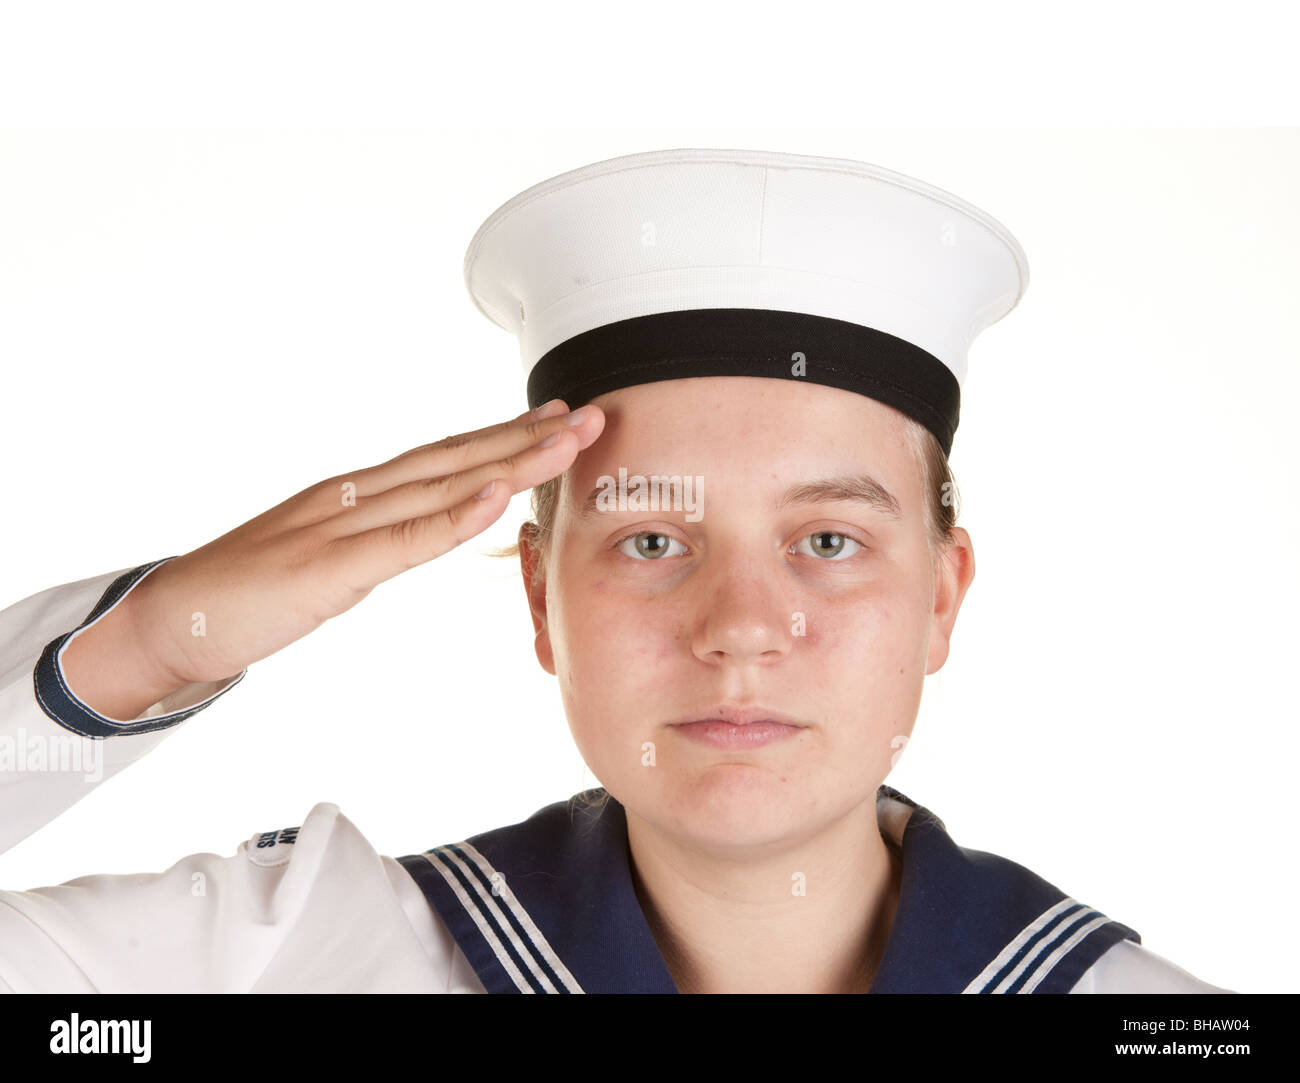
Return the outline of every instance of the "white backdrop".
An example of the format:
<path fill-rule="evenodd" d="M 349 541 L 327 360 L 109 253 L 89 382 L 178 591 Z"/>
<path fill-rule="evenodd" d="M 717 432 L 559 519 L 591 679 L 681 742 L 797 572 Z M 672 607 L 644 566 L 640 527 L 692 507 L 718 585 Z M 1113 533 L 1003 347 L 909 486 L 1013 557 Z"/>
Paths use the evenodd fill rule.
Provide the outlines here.
<path fill-rule="evenodd" d="M 952 460 L 978 562 L 945 669 L 929 679 L 915 735 L 889 782 L 940 815 L 959 844 L 1006 855 L 1141 933 L 1144 944 L 1206 980 L 1238 990 L 1289 991 L 1300 956 L 1289 930 L 1297 883 L 1292 828 L 1300 716 L 1295 703 L 1298 514 L 1291 468 L 1298 349 L 1300 137 L 1296 130 L 551 129 L 525 126 L 377 131 L 11 131 L 0 136 L 0 453 L 6 466 L 0 607 L 53 585 L 191 550 L 320 479 L 515 415 L 526 407 L 515 341 L 474 311 L 460 279 L 463 250 L 480 221 L 516 191 L 561 171 L 623 153 L 679 146 L 744 147 L 863 159 L 946 188 L 1001 219 L 1025 246 L 1032 280 L 1020 307 L 975 342 Z M 480 554 L 512 541 L 529 505 L 524 492 L 492 529 L 453 553 L 384 584 L 355 609 L 251 669 L 241 685 L 173 732 L 157 750 L 0 858 L 0 884 L 18 890 L 94 872 L 158 871 L 190 851 L 230 852 L 253 832 L 298 824 L 316 801 L 335 801 L 383 853 L 407 854 L 514 821 L 595 782 L 571 743 L 554 680 L 537 665 L 518 564 Z"/>

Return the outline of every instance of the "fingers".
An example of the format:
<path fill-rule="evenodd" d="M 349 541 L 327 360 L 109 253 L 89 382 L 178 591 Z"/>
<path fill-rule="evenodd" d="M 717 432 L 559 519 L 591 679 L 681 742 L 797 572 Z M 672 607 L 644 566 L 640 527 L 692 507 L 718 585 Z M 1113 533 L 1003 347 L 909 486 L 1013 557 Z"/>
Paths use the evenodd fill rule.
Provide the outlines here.
<path fill-rule="evenodd" d="M 498 480 L 486 498 L 471 497 L 432 515 L 403 519 L 333 540 L 324 547 L 319 559 L 331 565 L 333 571 L 348 581 L 378 584 L 422 563 L 435 559 L 480 533 L 498 519 L 512 497 L 508 487 Z"/>
<path fill-rule="evenodd" d="M 406 482 L 363 499 L 314 529 L 334 533 L 323 547 L 322 560 L 338 562 L 338 571 L 350 581 L 376 584 L 444 554 L 487 528 L 501 515 L 514 493 L 542 483 L 569 468 L 579 451 L 593 443 L 604 427 L 604 414 L 593 406 L 576 426 L 565 425 L 563 417 L 543 419 L 537 431 L 557 438 L 550 447 L 531 445 L 502 458 L 456 473 Z M 486 438 L 489 442 L 511 437 L 502 447 L 517 447 L 519 433 L 535 431 L 526 420 L 512 432 L 507 428 Z M 490 494 L 481 499 L 476 496 L 490 482 L 495 482 Z"/>
<path fill-rule="evenodd" d="M 504 494 L 498 515 L 513 494 L 534 487 L 556 476 L 571 465 L 579 451 L 594 442 L 603 426 L 603 416 L 593 411 L 576 427 L 550 425 L 550 435 L 556 441 L 547 448 L 536 444 L 516 453 L 471 469 L 435 477 L 422 477 L 369 496 L 359 497 L 354 506 L 340 509 L 329 521 L 319 524 L 319 528 L 336 539 L 411 520 L 426 518 L 449 512 L 468 501 L 468 513 L 476 516 L 483 510 L 473 498 L 486 484 L 497 481 L 492 498 Z M 489 518 L 479 529 L 491 523 Z"/>
<path fill-rule="evenodd" d="M 567 406 L 561 399 L 538 409 L 543 412 L 539 418 L 533 411 L 528 411 L 511 420 L 468 433 L 449 436 L 438 442 L 411 449 L 380 465 L 357 472 L 347 478 L 355 483 L 357 496 L 369 496 L 408 482 L 445 475 L 472 468 L 521 452 L 565 425 L 556 419 L 568 414 Z"/>

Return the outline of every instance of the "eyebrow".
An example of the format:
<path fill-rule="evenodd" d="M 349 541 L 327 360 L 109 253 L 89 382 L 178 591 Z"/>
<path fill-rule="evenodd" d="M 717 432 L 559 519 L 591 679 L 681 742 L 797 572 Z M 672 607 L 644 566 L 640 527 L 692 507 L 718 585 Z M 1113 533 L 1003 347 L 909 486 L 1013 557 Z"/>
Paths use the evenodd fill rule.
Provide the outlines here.
<path fill-rule="evenodd" d="M 902 519 L 899 501 L 887 488 L 868 473 L 861 473 L 822 478 L 793 485 L 786 490 L 777 504 L 778 508 L 824 502 L 846 501 L 866 504 L 886 516 L 896 520 Z M 597 485 L 589 493 L 578 511 L 578 518 L 583 519 L 595 517 L 598 497 L 606 490 L 604 486 Z M 636 472 L 628 471 L 628 478 L 637 476 Z M 656 475 L 641 473 L 642 478 Z"/>
<path fill-rule="evenodd" d="M 778 503 L 778 508 L 793 504 L 805 504 L 821 502 L 844 501 L 865 503 L 885 515 L 896 520 L 901 519 L 900 503 L 889 490 L 868 473 L 861 473 L 820 479 L 790 487 Z"/>

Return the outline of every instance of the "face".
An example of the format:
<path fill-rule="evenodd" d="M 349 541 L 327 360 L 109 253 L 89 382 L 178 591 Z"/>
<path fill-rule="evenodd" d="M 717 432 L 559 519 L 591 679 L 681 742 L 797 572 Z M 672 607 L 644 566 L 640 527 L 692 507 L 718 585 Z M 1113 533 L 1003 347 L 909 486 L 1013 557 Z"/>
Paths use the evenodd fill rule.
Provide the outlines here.
<path fill-rule="evenodd" d="M 529 571 L 533 535 L 520 532 L 538 659 L 558 680 L 572 734 L 591 772 L 629 812 L 694 846 L 715 849 L 763 846 L 813 833 L 873 799 L 916 718 L 925 675 L 943 665 L 958 606 L 974 570 L 966 532 L 952 549 L 933 555 L 927 538 L 922 469 L 899 412 L 864 396 L 816 384 L 757 378 L 713 377 L 663 381 L 622 389 L 591 400 L 606 413 L 605 429 L 564 474 L 548 566 Z M 719 704 L 777 714 L 795 724 L 754 728 L 679 724 L 717 716 Z M 656 506 L 638 506 L 636 477 L 692 479 L 692 489 L 660 490 Z M 853 499 L 853 487 L 819 492 L 814 483 L 867 474 L 881 490 L 874 500 Z M 583 514 L 583 505 L 593 488 L 609 496 Z"/>

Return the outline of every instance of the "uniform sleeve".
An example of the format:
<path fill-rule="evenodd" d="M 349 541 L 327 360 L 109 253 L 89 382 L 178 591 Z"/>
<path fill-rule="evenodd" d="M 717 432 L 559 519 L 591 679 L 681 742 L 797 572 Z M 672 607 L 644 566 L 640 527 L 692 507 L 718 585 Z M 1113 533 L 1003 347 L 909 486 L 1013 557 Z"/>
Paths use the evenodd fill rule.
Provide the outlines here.
<path fill-rule="evenodd" d="M 1121 940 L 1108 950 L 1086 971 L 1070 992 L 1075 993 L 1164 993 L 1185 994 L 1230 993 L 1236 992 L 1204 982 L 1147 948 L 1130 940 Z"/>
<path fill-rule="evenodd" d="M 53 587 L 0 610 L 0 852 L 5 851 L 86 795 L 90 790 L 151 750 L 177 725 L 204 708 L 245 677 L 247 670 L 221 681 L 191 684 L 155 703 L 134 720 L 114 720 L 98 714 L 74 695 L 64 679 L 60 657 L 70 641 L 117 606 L 151 571 L 175 557 L 169 557 L 145 565 Z"/>
<path fill-rule="evenodd" d="M 0 992 L 475 992 L 482 987 L 404 868 L 394 858 L 381 856 L 333 803 L 314 806 L 300 827 L 260 833 L 241 843 L 232 857 L 196 852 L 159 873 L 85 876 L 60 885 L 22 892 L 0 891 Z"/>

